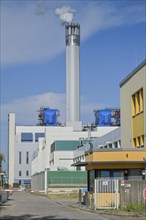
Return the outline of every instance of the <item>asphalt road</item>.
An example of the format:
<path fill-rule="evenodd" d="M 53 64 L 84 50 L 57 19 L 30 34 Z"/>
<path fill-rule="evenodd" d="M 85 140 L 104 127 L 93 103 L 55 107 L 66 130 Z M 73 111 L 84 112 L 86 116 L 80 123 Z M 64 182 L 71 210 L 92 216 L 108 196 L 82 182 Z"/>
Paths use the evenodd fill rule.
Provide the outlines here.
<path fill-rule="evenodd" d="M 48 199 L 45 197 L 33 195 L 26 192 L 15 192 L 10 198 L 6 204 L 0 207 L 0 218 L 1 220 L 5 219 L 14 220 L 25 220 L 36 219 L 41 220 L 39 219 L 48 220 L 56 220 L 54 219 L 61 220 L 86 220 L 86 219 L 90 220 L 94 219 L 99 220 L 116 220 L 123 218 L 123 217 L 114 216 L 108 215 L 104 215 L 96 213 L 93 213 L 85 210 L 81 210 L 76 206 L 74 206 L 74 202 L 70 200 L 62 201 L 64 200 L 52 199 Z M 144 220 L 144 218 L 124 217 L 124 219 L 133 220 L 139 220 L 143 219 Z"/>

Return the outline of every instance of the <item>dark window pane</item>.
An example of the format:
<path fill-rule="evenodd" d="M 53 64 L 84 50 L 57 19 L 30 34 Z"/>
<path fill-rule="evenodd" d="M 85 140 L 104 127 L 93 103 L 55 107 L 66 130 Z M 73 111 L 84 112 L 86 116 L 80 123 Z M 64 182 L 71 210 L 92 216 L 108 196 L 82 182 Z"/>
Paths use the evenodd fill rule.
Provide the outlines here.
<path fill-rule="evenodd" d="M 31 133 L 21 133 L 21 141 L 24 142 L 32 142 L 33 140 L 33 134 Z"/>
<path fill-rule="evenodd" d="M 21 161 L 22 157 L 21 159 L 22 155 L 20 151 L 19 153 L 19 164 L 21 164 Z"/>
<path fill-rule="evenodd" d="M 29 152 L 26 152 L 26 164 L 29 164 Z"/>
<path fill-rule="evenodd" d="M 37 142 L 40 137 L 44 137 L 44 133 L 35 133 L 35 142 Z"/>

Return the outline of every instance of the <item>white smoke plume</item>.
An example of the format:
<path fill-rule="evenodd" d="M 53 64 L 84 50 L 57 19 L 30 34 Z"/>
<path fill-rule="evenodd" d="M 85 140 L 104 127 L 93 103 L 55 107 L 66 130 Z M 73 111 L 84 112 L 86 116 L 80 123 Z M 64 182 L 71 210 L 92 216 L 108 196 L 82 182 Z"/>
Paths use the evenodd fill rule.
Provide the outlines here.
<path fill-rule="evenodd" d="M 67 22 L 69 23 L 73 21 L 74 15 L 76 12 L 77 11 L 73 9 L 69 6 L 64 6 L 61 8 L 56 8 L 55 11 L 54 11 L 57 16 L 59 16 L 62 26 L 63 25 Z"/>

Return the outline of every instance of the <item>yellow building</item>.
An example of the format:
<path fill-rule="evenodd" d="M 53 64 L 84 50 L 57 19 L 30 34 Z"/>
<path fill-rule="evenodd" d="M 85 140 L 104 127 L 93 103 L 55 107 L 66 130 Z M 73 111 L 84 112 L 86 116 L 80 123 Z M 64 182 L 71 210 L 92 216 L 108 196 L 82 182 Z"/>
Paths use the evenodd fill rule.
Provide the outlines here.
<path fill-rule="evenodd" d="M 146 141 L 144 140 L 146 137 L 146 60 L 143 62 L 124 79 L 120 84 L 120 95 L 121 117 L 121 146 L 124 148 L 132 147 L 135 148 L 146 147 Z"/>
<path fill-rule="evenodd" d="M 85 166 L 88 174 L 88 186 L 89 198 L 91 207 L 102 209 L 109 208 L 117 208 L 121 205 L 122 197 L 127 196 L 129 195 L 127 190 L 125 187 L 124 194 L 120 193 L 119 186 L 119 179 L 120 181 L 120 185 L 126 187 L 126 180 L 138 180 L 146 180 L 146 113 L 146 59 L 120 83 L 120 95 L 121 129 L 121 148 L 108 148 L 110 149 L 92 147 L 92 143 L 90 150 L 86 152 L 85 158 L 85 162 L 78 162 L 75 166 Z M 145 184 L 145 181 L 141 181 L 144 188 Z M 131 183 L 127 185 L 131 188 Z"/>
<path fill-rule="evenodd" d="M 129 180 L 138 180 L 146 180 L 146 59 L 124 79 L 120 84 L 120 101 L 121 123 L 121 148 L 99 148 L 93 147 L 93 144 L 90 145 L 90 150 L 86 151 L 85 162 L 79 162 L 74 165 L 77 166 L 85 166 L 88 174 L 88 186 L 89 198 L 91 207 L 102 209 L 109 208 L 118 208 L 123 200 L 121 198 L 129 195 L 127 190 L 125 187 L 124 194 L 120 193 L 119 186 L 119 179 L 120 181 L 120 185 L 126 187 L 126 181 Z M 145 181 L 139 181 L 144 185 L 141 187 L 145 187 Z M 127 185 L 127 186 L 131 188 L 131 183 Z"/>
<path fill-rule="evenodd" d="M 145 178 L 144 173 L 145 168 L 146 164 L 146 140 L 145 142 L 146 134 L 146 59 L 120 83 L 120 88 L 121 122 L 121 148 L 117 149 L 94 149 L 94 148 L 87 152 L 85 159 L 86 162 L 75 164 L 81 166 L 85 165 L 88 172 L 88 188 L 90 192 L 90 179 L 94 179 L 101 178 L 117 178 L 122 180 L 137 179 L 141 180 Z"/>

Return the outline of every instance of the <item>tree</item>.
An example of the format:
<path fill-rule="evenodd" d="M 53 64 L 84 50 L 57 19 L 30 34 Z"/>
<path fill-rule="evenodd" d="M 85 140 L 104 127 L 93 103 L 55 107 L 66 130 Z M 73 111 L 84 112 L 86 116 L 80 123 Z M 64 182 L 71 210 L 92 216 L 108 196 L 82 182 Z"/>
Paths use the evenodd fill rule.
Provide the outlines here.
<path fill-rule="evenodd" d="M 5 163 L 5 158 L 3 154 L 0 153 L 0 174 L 2 171 L 2 161 L 4 161 Z"/>

